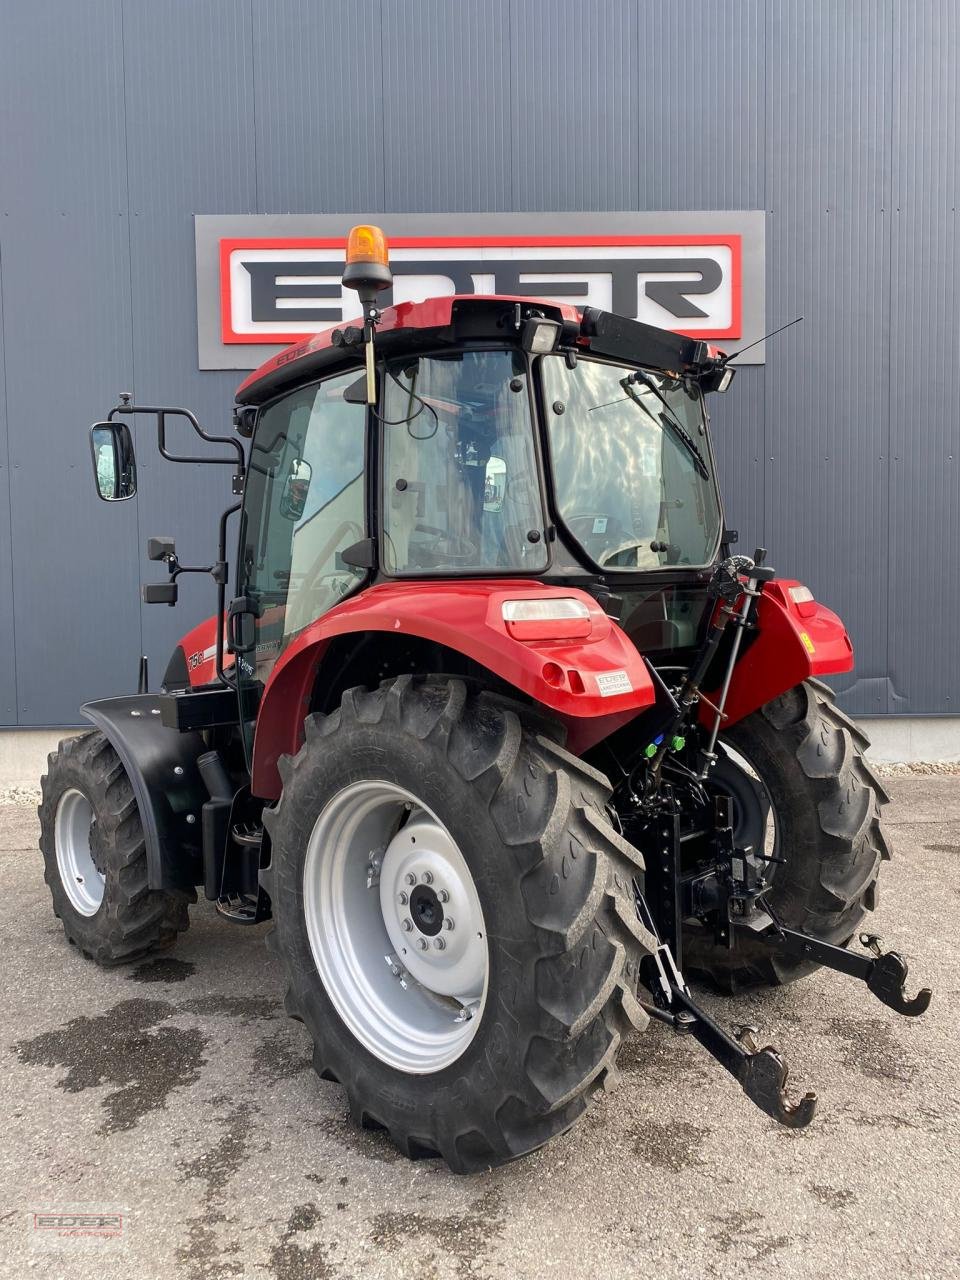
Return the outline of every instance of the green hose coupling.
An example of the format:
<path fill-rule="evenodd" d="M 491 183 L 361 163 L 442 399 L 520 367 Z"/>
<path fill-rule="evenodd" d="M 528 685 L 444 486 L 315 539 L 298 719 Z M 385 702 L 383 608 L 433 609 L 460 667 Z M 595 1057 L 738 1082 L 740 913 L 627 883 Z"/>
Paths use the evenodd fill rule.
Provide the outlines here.
<path fill-rule="evenodd" d="M 672 737 L 670 744 L 672 751 L 681 751 L 685 745 L 685 737 L 677 735 Z"/>

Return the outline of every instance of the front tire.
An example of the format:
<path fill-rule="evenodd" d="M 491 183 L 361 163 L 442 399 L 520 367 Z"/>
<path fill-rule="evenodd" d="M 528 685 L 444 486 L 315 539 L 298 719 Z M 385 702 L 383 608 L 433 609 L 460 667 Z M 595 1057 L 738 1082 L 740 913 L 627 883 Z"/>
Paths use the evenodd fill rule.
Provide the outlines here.
<path fill-rule="evenodd" d="M 44 876 L 68 941 L 97 963 L 106 967 L 132 961 L 172 945 L 178 933 L 187 929 L 189 894 L 151 890 L 148 885 L 146 845 L 134 792 L 119 757 L 103 734 L 97 731 L 61 741 L 58 751 L 49 755 L 47 773 L 41 778 L 40 848 L 44 861 Z"/>
<path fill-rule="evenodd" d="M 769 797 L 776 824 L 776 853 L 786 861 L 775 868 L 767 898 L 783 923 L 833 945 L 846 946 L 877 899 L 877 880 L 881 863 L 891 856 L 881 825 L 881 808 L 889 798 L 864 759 L 868 740 L 851 720 L 835 706 L 833 691 L 820 681 L 808 680 L 768 703 L 733 726 L 720 738 L 751 765 Z M 731 950 L 714 944 L 711 932 L 689 921 L 684 932 L 684 967 L 727 993 L 756 986 L 784 984 L 814 972 L 818 965 L 776 955 L 740 931 Z M 735 788 L 734 803 L 747 803 L 752 784 Z"/>
<path fill-rule="evenodd" d="M 309 717 L 302 751 L 282 761 L 283 799 L 264 819 L 271 836 L 272 862 L 263 875 L 276 923 L 270 940 L 287 970 L 287 1012 L 304 1022 L 315 1043 L 314 1066 L 322 1077 L 343 1083 L 355 1121 L 384 1129 L 407 1156 L 440 1155 L 458 1173 L 488 1168 L 530 1152 L 577 1121 L 593 1091 L 616 1081 L 615 1058 L 624 1034 L 648 1021 L 635 998 L 640 963 L 653 942 L 637 922 L 631 883 L 643 870 L 642 856 L 615 833 L 606 816 L 607 781 L 523 720 L 517 709 L 490 694 L 469 694 L 461 681 L 402 677 L 374 691 L 350 689 L 333 715 Z M 450 976 L 466 948 L 444 968 L 435 938 L 457 939 L 461 922 L 483 938 L 456 978 Z M 415 905 L 411 894 L 433 872 L 429 889 L 447 892 L 438 918 L 436 894 Z M 457 928 L 443 931 L 455 902 Z"/>

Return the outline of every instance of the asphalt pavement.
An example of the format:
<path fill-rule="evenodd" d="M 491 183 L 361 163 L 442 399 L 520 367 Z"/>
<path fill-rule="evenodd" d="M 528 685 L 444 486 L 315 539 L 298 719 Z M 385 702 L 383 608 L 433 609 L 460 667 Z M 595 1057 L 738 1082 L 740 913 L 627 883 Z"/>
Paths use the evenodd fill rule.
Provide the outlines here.
<path fill-rule="evenodd" d="M 0 1146 L 0 1275 L 137 1280 L 420 1278 L 428 1280 L 562 1276 L 563 1280 L 632 1277 L 925 1278 L 941 1280 L 960 1275 L 960 1126 L 957 1007 L 960 978 L 960 776 L 893 779 L 889 821 L 896 859 L 884 869 L 876 927 L 911 963 L 909 987 L 933 986 L 935 1001 L 922 1019 L 902 1019 L 850 979 L 822 972 L 793 987 L 707 1005 L 722 1023 L 751 1022 L 788 1057 L 795 1089 L 815 1087 L 821 1100 L 813 1126 L 798 1133 L 779 1128 L 748 1103 L 737 1086 L 695 1043 L 657 1025 L 626 1044 L 620 1090 L 597 1101 L 575 1131 L 521 1162 L 484 1175 L 457 1178 L 436 1161 L 409 1163 L 380 1136 L 353 1127 L 340 1088 L 313 1075 L 306 1032 L 283 1016 L 280 973 L 262 944 L 266 926 L 239 928 L 222 923 L 207 903 L 194 908 L 192 927 L 167 957 L 120 971 L 100 971 L 67 945 L 43 884 L 34 811 L 20 804 L 0 806 L 0 879 L 2 883 L 0 1052 L 4 1100 Z"/>

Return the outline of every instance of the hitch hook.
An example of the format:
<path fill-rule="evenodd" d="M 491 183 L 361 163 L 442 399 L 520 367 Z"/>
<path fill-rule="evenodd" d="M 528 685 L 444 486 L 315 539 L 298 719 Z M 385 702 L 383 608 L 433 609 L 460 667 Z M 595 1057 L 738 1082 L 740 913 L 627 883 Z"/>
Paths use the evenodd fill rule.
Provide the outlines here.
<path fill-rule="evenodd" d="M 817 1094 L 808 1091 L 795 1103 L 787 1097 L 786 1088 L 789 1071 L 784 1059 L 771 1045 L 758 1049 L 753 1026 L 736 1028 L 736 1039 L 730 1036 L 692 999 L 687 991 L 674 988 L 672 992 L 674 1008 L 693 1016 L 684 1028 L 738 1081 L 747 1097 L 766 1114 L 785 1127 L 800 1128 L 807 1126 L 813 1119 L 817 1104 Z"/>
<path fill-rule="evenodd" d="M 859 938 L 860 944 L 873 953 L 875 957 L 865 983 L 869 989 L 883 1003 L 905 1016 L 918 1016 L 925 1012 L 930 1003 L 932 992 L 927 988 L 922 988 L 912 1000 L 907 998 L 904 990 L 909 968 L 899 953 L 894 951 L 884 953 L 880 947 L 880 939 L 875 935 L 860 933 Z"/>
<path fill-rule="evenodd" d="M 745 1053 L 735 1074 L 747 1096 L 764 1112 L 785 1127 L 800 1128 L 807 1126 L 812 1120 L 816 1111 L 817 1095 L 809 1090 L 795 1103 L 790 1101 L 786 1093 L 786 1086 L 789 1070 L 781 1055 L 770 1045 L 762 1049 Z"/>

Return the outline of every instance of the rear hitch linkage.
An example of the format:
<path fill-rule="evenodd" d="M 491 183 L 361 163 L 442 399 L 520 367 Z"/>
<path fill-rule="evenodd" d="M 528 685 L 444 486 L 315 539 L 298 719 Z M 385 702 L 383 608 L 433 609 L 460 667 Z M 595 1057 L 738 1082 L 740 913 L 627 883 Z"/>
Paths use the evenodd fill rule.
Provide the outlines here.
<path fill-rule="evenodd" d="M 736 1040 L 726 1033 L 691 996 L 669 947 L 663 943 L 648 963 L 647 980 L 654 1002 L 641 1002 L 648 1015 L 697 1040 L 740 1084 L 749 1099 L 780 1124 L 792 1128 L 804 1128 L 815 1116 L 817 1094 L 809 1090 L 795 1103 L 785 1093 L 789 1071 L 781 1054 L 772 1046 L 759 1047 L 755 1028 L 743 1026 L 735 1031 Z M 767 933 L 759 934 L 750 929 L 754 940 L 792 957 L 805 958 L 863 980 L 871 992 L 896 1012 L 912 1017 L 923 1013 L 930 1004 L 931 990 L 924 988 L 909 1000 L 903 990 L 909 967 L 897 951 L 881 952 L 877 935 L 860 934 L 860 943 L 873 952 L 872 958 L 826 944 L 775 922 Z M 736 924 L 737 930 L 750 927 Z"/>
<path fill-rule="evenodd" d="M 765 550 L 759 547 L 752 557 L 730 557 L 719 565 L 709 587 L 715 613 L 700 648 L 678 690 L 660 689 L 659 709 L 649 723 L 649 744 L 624 773 L 623 789 L 627 836 L 646 852 L 645 887 L 633 883 L 637 916 L 660 945 L 646 961 L 641 974 L 653 1000 L 642 1004 L 648 1015 L 697 1040 L 739 1082 L 749 1099 L 784 1127 L 801 1128 L 810 1123 L 816 1110 L 816 1094 L 808 1091 L 796 1103 L 787 1096 L 788 1067 L 773 1046 L 760 1047 L 753 1028 L 740 1028 L 735 1038 L 723 1030 L 691 996 L 683 976 L 683 920 L 698 918 L 719 947 L 733 948 L 737 937 L 749 936 L 752 947 L 798 960 L 808 960 L 861 980 L 880 1001 L 902 1015 L 917 1016 L 928 1008 L 932 993 L 925 987 L 910 999 L 904 990 L 909 968 L 898 951 L 882 952 L 879 937 L 862 932 L 859 943 L 871 954 L 857 954 L 784 925 L 766 898 L 772 866 L 790 860 L 735 843 L 733 802 L 729 796 L 715 795 L 705 831 L 693 833 L 707 838 L 709 855 L 684 869 L 681 856 L 683 842 L 694 837 L 681 833 L 680 805 L 660 771 L 669 751 L 683 746 L 695 706 L 704 699 L 701 688 L 728 625 L 736 626 L 716 703 L 706 702 L 714 714 L 706 745 L 688 776 L 703 784 L 717 760 L 716 744 L 741 639 L 751 624 L 761 586 L 775 574 L 764 566 Z"/>
<path fill-rule="evenodd" d="M 672 1026 L 678 1033 L 691 1035 L 738 1081 L 749 1099 L 770 1117 L 786 1127 L 803 1128 L 814 1118 L 817 1101 L 816 1093 L 808 1092 L 797 1102 L 792 1102 L 785 1092 L 789 1071 L 783 1057 L 771 1046 L 760 1047 L 754 1038 L 755 1028 L 741 1027 L 735 1039 L 727 1034 L 691 996 L 668 946 L 662 944 L 650 961 L 648 973 L 654 1003 L 641 1002 L 648 1015 Z"/>
<path fill-rule="evenodd" d="M 739 931 L 749 931 L 755 940 L 769 949 L 794 958 L 810 960 L 863 981 L 871 992 L 885 1005 L 905 1016 L 919 1016 L 929 1007 L 932 991 L 924 987 L 910 1000 L 904 990 L 909 967 L 897 951 L 882 952 L 878 935 L 863 933 L 859 935 L 860 944 L 872 953 L 872 958 L 826 943 L 785 926 L 773 916 L 768 904 L 763 904 L 773 921 L 766 931 L 758 934 L 743 923 L 733 920 L 732 928 Z"/>
<path fill-rule="evenodd" d="M 691 996 L 681 971 L 682 947 L 681 918 L 691 913 L 691 897 L 703 884 L 701 876 L 682 877 L 679 873 L 679 836 L 676 822 L 663 825 L 658 872 L 652 879 L 666 929 L 658 933 L 649 905 L 634 883 L 638 919 L 661 941 L 655 953 L 648 958 L 643 975 L 653 1000 L 642 1004 L 648 1015 L 697 1040 L 740 1084 L 749 1099 L 780 1124 L 792 1128 L 806 1127 L 815 1115 L 817 1096 L 809 1091 L 794 1103 L 787 1095 L 788 1066 L 774 1046 L 759 1047 L 754 1028 L 742 1027 L 731 1038 Z M 727 806 L 718 805 L 715 881 L 719 898 L 716 927 L 719 940 L 732 947 L 736 934 L 749 934 L 752 944 L 795 959 L 809 960 L 861 980 L 883 1004 L 906 1016 L 919 1016 L 929 1007 L 931 991 L 925 987 L 910 999 L 904 991 L 909 966 L 897 951 L 883 952 L 877 935 L 861 933 L 858 940 L 870 955 L 857 954 L 785 926 L 764 898 L 764 881 L 753 863 L 752 850 L 734 848 Z M 664 894 L 672 900 L 671 910 L 665 910 Z"/>
<path fill-rule="evenodd" d="M 644 979 L 654 1000 L 642 1004 L 647 1013 L 680 1033 L 692 1036 L 734 1077 L 751 1101 L 774 1120 L 790 1129 L 802 1129 L 811 1122 L 817 1107 L 817 1094 L 810 1091 L 794 1103 L 786 1094 L 788 1068 L 780 1053 L 770 1044 L 760 1048 L 754 1028 L 742 1027 L 731 1038 L 691 996 L 678 962 L 682 956 L 681 893 L 690 884 L 675 875 L 676 927 L 645 964 Z M 734 933 L 749 932 L 753 944 L 795 959 L 809 960 L 863 981 L 881 1003 L 906 1016 L 922 1014 L 931 1001 L 931 991 L 925 987 L 910 999 L 904 991 L 908 966 L 898 951 L 883 951 L 877 934 L 861 933 L 858 939 L 871 955 L 859 955 L 785 926 L 763 899 L 763 883 L 751 874 L 749 850 L 737 850 L 727 840 L 726 873 L 717 875 L 727 886 L 725 921 L 718 930 L 731 946 Z M 635 884 L 636 912 L 645 926 L 659 938 L 650 909 Z M 770 923 L 761 928 L 758 908 L 762 908 Z M 669 839 L 661 852 L 675 868 L 677 862 L 668 856 Z M 751 878 L 749 889 L 740 876 Z"/>

